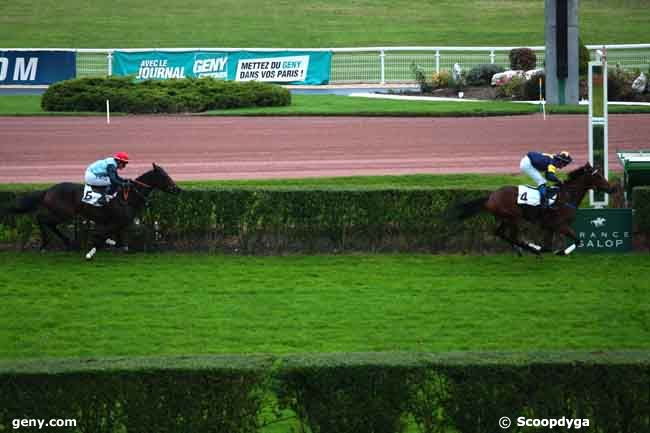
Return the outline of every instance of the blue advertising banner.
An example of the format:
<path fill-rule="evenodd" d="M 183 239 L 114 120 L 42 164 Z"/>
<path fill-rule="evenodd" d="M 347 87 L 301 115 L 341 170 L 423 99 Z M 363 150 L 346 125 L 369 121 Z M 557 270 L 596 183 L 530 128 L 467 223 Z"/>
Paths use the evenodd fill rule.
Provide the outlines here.
<path fill-rule="evenodd" d="M 137 52 L 125 52 L 115 51 L 113 62 L 113 75 L 123 76 L 134 75 L 137 80 L 201 77 L 208 76 L 221 79 L 228 79 L 228 61 L 230 53 L 201 51 L 191 52 L 169 52 L 159 51 Z"/>
<path fill-rule="evenodd" d="M 220 79 L 242 81 L 260 81 L 290 84 L 328 84 L 330 75 L 331 52 L 299 52 L 293 51 L 259 52 L 241 51 L 231 52 L 203 51 L 177 52 L 161 51 L 131 52 L 115 51 L 113 63 L 113 75 L 133 75 L 138 80 L 201 77 L 209 76 Z"/>
<path fill-rule="evenodd" d="M 74 52 L 68 51 L 0 51 L 0 85 L 36 85 L 51 84 L 56 82 L 73 78 L 76 76 L 76 56 Z"/>

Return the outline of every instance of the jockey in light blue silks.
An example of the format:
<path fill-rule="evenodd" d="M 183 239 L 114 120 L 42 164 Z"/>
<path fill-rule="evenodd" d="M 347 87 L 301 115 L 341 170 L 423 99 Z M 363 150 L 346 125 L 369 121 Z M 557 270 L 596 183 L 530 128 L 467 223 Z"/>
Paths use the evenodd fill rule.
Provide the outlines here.
<path fill-rule="evenodd" d="M 563 168 L 572 162 L 569 152 L 563 151 L 554 155 L 536 152 L 530 152 L 521 159 L 520 168 L 522 172 L 530 176 L 535 182 L 540 193 L 540 203 L 542 208 L 548 207 L 547 185 L 546 184 L 547 180 L 559 184 L 563 183 L 555 174 L 557 170 Z"/>
<path fill-rule="evenodd" d="M 129 162 L 129 158 L 127 152 L 118 152 L 112 157 L 99 160 L 93 163 L 86 169 L 85 176 L 85 180 L 86 184 L 96 188 L 103 193 L 100 203 L 105 205 L 108 201 L 108 195 L 115 191 L 117 186 L 127 186 L 130 180 L 122 178 L 117 174 L 117 170 L 124 169 Z"/>

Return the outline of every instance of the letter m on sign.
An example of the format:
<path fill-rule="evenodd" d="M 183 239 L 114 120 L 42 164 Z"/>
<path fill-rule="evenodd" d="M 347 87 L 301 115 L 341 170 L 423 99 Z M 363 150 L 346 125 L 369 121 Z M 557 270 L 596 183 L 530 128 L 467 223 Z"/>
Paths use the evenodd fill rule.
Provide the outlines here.
<path fill-rule="evenodd" d="M 38 62 L 38 57 L 30 57 L 26 66 L 25 62 L 25 58 L 21 57 L 16 58 L 16 59 L 13 77 L 13 81 L 34 81 L 36 77 L 37 68 Z"/>

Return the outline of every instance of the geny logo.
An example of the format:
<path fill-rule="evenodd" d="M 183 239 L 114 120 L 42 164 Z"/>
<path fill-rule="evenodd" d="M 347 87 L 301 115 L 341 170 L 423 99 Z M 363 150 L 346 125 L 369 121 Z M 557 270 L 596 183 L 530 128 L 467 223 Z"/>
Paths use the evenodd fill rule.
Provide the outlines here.
<path fill-rule="evenodd" d="M 226 69 L 228 58 L 226 55 L 226 57 L 195 59 L 193 67 L 193 72 L 199 77 L 209 77 L 225 79 L 227 78 L 227 69 Z"/>
<path fill-rule="evenodd" d="M 590 223 L 591 224 L 595 227 L 597 228 L 600 227 L 604 227 L 606 222 L 606 218 L 602 217 L 598 217 L 598 218 L 591 220 Z"/>

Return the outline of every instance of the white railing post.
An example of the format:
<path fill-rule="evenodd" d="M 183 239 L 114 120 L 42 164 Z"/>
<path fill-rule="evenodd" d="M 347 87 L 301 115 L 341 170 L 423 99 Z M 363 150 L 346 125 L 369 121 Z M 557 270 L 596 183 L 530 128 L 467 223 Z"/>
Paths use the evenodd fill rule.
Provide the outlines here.
<path fill-rule="evenodd" d="M 380 69 L 381 67 L 380 74 L 380 84 L 385 84 L 385 53 L 383 48 L 381 49 L 380 50 Z"/>
<path fill-rule="evenodd" d="M 112 50 L 109 50 L 107 54 L 108 70 L 108 75 L 109 77 L 112 76 L 112 61 L 113 57 L 112 54 Z"/>
<path fill-rule="evenodd" d="M 494 49 L 491 49 L 490 52 L 490 63 L 493 64 L 495 63 L 495 53 Z"/>
<path fill-rule="evenodd" d="M 439 74 L 440 72 L 440 50 L 438 49 L 436 49 L 435 59 L 436 63 L 436 73 Z"/>

